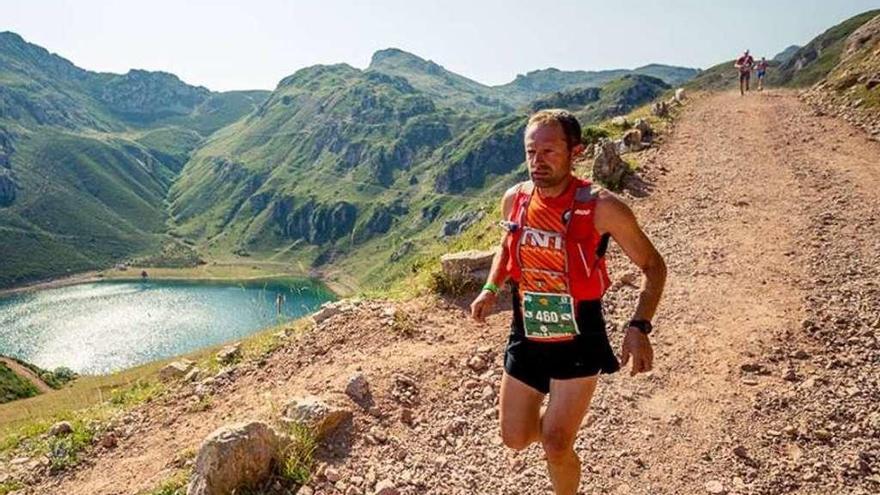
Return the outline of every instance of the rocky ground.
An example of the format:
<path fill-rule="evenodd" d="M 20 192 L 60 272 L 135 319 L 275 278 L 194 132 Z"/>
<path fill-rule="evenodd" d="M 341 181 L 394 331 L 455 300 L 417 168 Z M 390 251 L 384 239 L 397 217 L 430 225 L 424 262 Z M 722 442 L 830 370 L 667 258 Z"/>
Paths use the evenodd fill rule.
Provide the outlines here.
<path fill-rule="evenodd" d="M 640 494 L 871 494 L 880 492 L 880 335 L 880 144 L 840 120 L 817 114 L 790 92 L 772 90 L 740 97 L 737 92 L 708 95 L 689 102 L 675 130 L 660 147 L 641 154 L 645 194 L 627 198 L 668 263 L 670 277 L 653 336 L 656 353 L 655 372 L 633 378 L 624 373 L 603 378 L 575 448 L 584 462 L 583 493 Z M 497 395 L 510 311 L 503 308 L 482 327 L 466 319 L 465 302 L 424 297 L 405 302 L 345 302 L 335 314 L 258 362 L 247 362 L 200 383 L 192 383 L 125 416 L 114 427 L 116 441 L 97 447 L 82 466 L 54 476 L 35 471 L 27 494 L 131 494 L 151 489 L 188 463 L 202 439 L 221 425 L 252 418 L 272 420 L 287 399 L 307 393 L 336 397 L 354 412 L 353 419 L 320 448 L 317 473 L 302 494 L 401 494 L 551 494 L 539 445 L 515 454 L 500 444 L 497 421 Z M 606 313 L 616 347 L 637 295 L 637 275 L 617 249 L 611 252 L 615 288 L 607 296 Z M 362 375 L 369 392 L 357 403 L 343 394 L 352 376 Z"/>

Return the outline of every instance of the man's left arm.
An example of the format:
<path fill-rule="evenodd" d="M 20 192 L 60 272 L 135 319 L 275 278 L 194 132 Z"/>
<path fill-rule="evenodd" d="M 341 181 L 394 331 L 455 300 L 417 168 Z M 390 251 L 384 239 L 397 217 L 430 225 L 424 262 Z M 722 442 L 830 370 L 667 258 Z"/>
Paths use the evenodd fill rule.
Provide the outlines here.
<path fill-rule="evenodd" d="M 608 233 L 622 249 L 634 264 L 640 268 L 646 276 L 632 320 L 651 320 L 655 313 L 662 294 L 666 278 L 666 265 L 659 253 L 640 227 L 631 209 L 615 195 L 607 191 L 602 191 L 597 201 L 595 220 L 597 230 L 602 234 Z M 652 370 L 653 352 L 648 336 L 635 326 L 627 326 L 621 353 L 622 364 L 626 366 L 631 356 L 633 360 L 631 375 Z"/>

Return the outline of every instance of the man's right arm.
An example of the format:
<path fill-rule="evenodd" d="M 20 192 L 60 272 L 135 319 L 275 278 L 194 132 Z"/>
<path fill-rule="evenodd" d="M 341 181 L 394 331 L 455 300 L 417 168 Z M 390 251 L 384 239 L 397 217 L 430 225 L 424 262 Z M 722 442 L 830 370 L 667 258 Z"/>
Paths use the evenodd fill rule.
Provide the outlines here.
<path fill-rule="evenodd" d="M 502 237 L 500 246 L 493 259 L 489 274 L 487 278 L 487 285 L 491 284 L 499 288 L 505 282 L 508 277 L 506 269 L 510 253 L 508 252 L 506 240 L 507 232 Z M 476 321 L 484 322 L 486 316 L 493 310 L 497 297 L 497 292 L 490 290 L 484 288 L 471 304 L 471 315 Z M 514 186 L 506 191 L 502 199 L 501 209 L 503 219 L 507 220 L 512 209 L 514 200 L 518 186 Z"/>

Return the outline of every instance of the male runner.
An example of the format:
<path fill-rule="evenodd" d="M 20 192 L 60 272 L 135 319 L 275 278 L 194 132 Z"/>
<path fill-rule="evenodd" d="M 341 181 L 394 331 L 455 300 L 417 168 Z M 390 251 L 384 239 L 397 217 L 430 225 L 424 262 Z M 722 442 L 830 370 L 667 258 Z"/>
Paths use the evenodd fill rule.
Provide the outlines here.
<path fill-rule="evenodd" d="M 737 59 L 734 65 L 739 71 L 739 78 L 741 95 L 744 95 L 744 91 L 749 91 L 749 84 L 750 76 L 754 63 L 753 57 L 749 54 L 749 50 L 745 50 L 742 56 Z"/>
<path fill-rule="evenodd" d="M 756 65 L 757 87 L 758 92 L 763 90 L 763 83 L 765 76 L 767 67 L 769 66 L 769 63 L 767 62 L 765 57 L 762 57 L 760 61 Z"/>
<path fill-rule="evenodd" d="M 624 367 L 632 359 L 631 375 L 652 370 L 653 352 L 647 335 L 665 282 L 666 268 L 663 260 L 640 228 L 631 210 L 616 196 L 572 175 L 574 158 L 583 151 L 580 124 L 572 114 L 563 110 L 543 110 L 530 117 L 525 132 L 526 161 L 531 179 L 508 190 L 501 201 L 506 232 L 499 253 L 494 257 L 487 284 L 471 305 L 472 317 L 483 322 L 496 303 L 498 285 L 509 279 L 512 283 L 513 315 L 500 394 L 500 419 L 503 442 L 512 449 L 524 449 L 534 442 L 541 442 L 556 495 L 576 495 L 580 479 L 580 462 L 573 448 L 578 430 L 590 404 L 599 373 L 614 373 L 621 367 L 608 341 L 600 301 L 610 282 L 605 268 L 604 251 L 610 235 L 647 277 L 632 319 L 625 332 L 621 354 Z M 547 408 L 542 411 L 543 398 L 550 393 Z"/>

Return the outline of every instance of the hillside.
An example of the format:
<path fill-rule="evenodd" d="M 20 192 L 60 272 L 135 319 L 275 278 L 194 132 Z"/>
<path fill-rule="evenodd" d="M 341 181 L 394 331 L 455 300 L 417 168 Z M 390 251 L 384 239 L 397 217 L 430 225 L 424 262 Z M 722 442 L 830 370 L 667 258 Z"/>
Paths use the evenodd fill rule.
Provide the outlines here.
<path fill-rule="evenodd" d="M 774 84 L 799 87 L 812 85 L 824 77 L 839 63 L 846 39 L 857 29 L 866 22 L 880 14 L 880 10 L 871 10 L 852 17 L 830 28 L 799 49 L 784 63 L 776 70 L 768 72 L 768 83 Z"/>
<path fill-rule="evenodd" d="M 187 85 L 171 74 L 133 70 L 123 75 L 89 72 L 9 31 L 0 33 L 0 227 L 5 241 L 0 244 L 0 288 L 36 279 L 105 267 L 128 257 L 154 252 L 170 241 L 165 234 L 167 215 L 165 199 L 170 184 L 193 150 L 211 133 L 259 107 L 266 95 L 266 91 L 214 93 L 204 88 Z"/>
<path fill-rule="evenodd" d="M 522 130 L 527 115 L 524 111 L 491 114 L 474 111 L 459 102 L 473 96 L 472 88 L 441 87 L 461 98 L 441 95 L 439 86 L 426 86 L 426 80 L 386 74 L 374 66 L 363 72 L 346 65 L 308 67 L 284 79 L 258 112 L 218 132 L 191 157 L 169 194 L 175 236 L 187 238 L 213 257 L 235 254 L 303 264 L 333 277 L 330 272 L 347 274 L 346 284 L 375 286 L 399 276 L 419 255 L 416 244 L 423 250 L 447 241 L 481 216 L 487 198 L 512 185 L 522 175 Z M 594 98 L 574 101 L 564 93 L 557 95 L 588 124 L 618 114 L 651 101 L 670 86 L 650 76 L 629 75 L 588 91 Z"/>
<path fill-rule="evenodd" d="M 806 93 L 805 98 L 822 111 L 840 116 L 846 120 L 863 128 L 876 139 L 880 139 L 880 13 L 855 30 L 844 40 L 839 62 L 823 79 L 818 82 Z"/>

